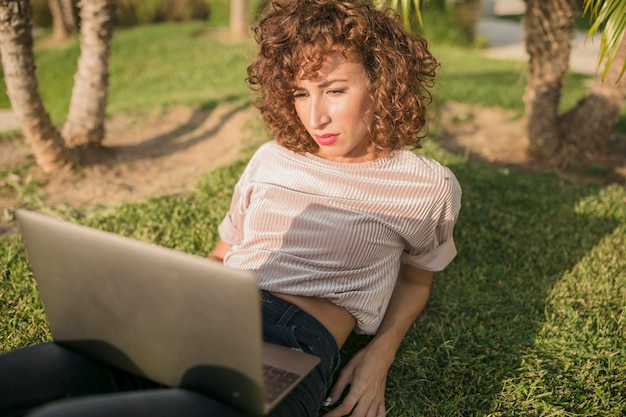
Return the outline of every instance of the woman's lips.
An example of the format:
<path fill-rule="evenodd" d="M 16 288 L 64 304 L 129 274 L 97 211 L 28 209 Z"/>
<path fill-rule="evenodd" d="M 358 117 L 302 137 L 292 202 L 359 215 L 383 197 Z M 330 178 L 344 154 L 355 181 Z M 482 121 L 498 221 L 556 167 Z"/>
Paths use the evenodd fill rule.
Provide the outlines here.
<path fill-rule="evenodd" d="M 339 136 L 338 134 L 325 134 L 321 135 L 314 135 L 314 137 L 319 145 L 323 146 L 327 146 L 331 145 L 336 142 Z"/>

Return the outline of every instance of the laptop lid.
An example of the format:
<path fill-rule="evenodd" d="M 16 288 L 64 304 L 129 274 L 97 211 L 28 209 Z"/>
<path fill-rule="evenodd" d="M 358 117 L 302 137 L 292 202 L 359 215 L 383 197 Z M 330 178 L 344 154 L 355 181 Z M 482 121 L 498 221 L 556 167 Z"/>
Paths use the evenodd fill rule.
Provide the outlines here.
<path fill-rule="evenodd" d="M 53 338 L 57 342 L 109 364 L 167 385 L 195 390 L 252 414 L 261 415 L 270 411 L 287 393 L 281 395 L 271 404 L 264 403 L 263 362 L 270 361 L 279 366 L 287 362 L 299 376 L 297 383 L 319 362 L 319 358 L 279 346 L 268 347 L 262 341 L 260 300 L 255 277 L 248 272 L 234 270 L 202 257 L 176 251 L 24 210 L 18 210 L 16 215 Z"/>

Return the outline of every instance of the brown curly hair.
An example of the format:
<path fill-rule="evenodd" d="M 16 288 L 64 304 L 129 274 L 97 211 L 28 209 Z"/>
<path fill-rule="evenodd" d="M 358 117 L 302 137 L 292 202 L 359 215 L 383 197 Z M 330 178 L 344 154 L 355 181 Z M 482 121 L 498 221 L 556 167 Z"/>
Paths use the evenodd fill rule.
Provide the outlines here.
<path fill-rule="evenodd" d="M 375 107 L 371 144 L 376 153 L 401 149 L 408 146 L 418 148 L 426 120 L 426 108 L 432 98 L 429 89 L 433 86 L 435 74 L 439 64 L 429 51 L 427 41 L 420 36 L 406 32 L 394 11 L 378 11 L 369 0 L 271 0 L 254 30 L 254 35 L 259 47 L 256 57 L 248 68 L 248 83 L 253 90 L 259 93 L 253 102 L 259 109 L 270 132 L 281 145 L 296 152 L 317 152 L 318 146 L 307 132 L 297 115 L 293 97 L 299 75 L 303 72 L 308 77 L 314 77 L 322 66 L 326 58 L 339 49 L 347 57 L 356 57 L 364 67 L 369 80 L 369 91 Z"/>

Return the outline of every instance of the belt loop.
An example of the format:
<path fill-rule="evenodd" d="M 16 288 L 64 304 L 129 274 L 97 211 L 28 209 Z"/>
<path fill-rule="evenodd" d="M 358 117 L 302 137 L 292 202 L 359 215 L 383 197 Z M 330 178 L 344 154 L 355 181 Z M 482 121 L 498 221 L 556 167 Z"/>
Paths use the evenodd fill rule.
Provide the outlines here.
<path fill-rule="evenodd" d="M 271 310 L 276 314 L 280 315 L 280 318 L 276 321 L 275 325 L 280 327 L 287 326 L 289 322 L 295 314 L 301 311 L 299 307 L 272 295 L 270 292 L 261 289 L 260 294 L 260 298 L 262 303 L 269 303 L 264 305 L 268 307 L 271 305 Z"/>
<path fill-rule="evenodd" d="M 296 306 L 292 304 L 287 304 L 285 305 L 289 305 L 280 318 L 276 323 L 276 326 L 286 326 L 294 315 L 300 311 L 300 309 Z"/>

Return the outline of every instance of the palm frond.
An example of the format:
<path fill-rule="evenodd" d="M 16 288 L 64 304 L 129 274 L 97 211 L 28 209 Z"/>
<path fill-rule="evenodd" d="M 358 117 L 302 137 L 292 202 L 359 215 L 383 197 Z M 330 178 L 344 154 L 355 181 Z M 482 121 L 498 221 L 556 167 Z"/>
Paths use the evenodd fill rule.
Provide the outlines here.
<path fill-rule="evenodd" d="M 602 79 L 606 77 L 608 70 L 614 59 L 620 44 L 626 32 L 626 3 L 622 0 L 585 0 L 584 14 L 589 13 L 592 24 L 587 34 L 587 38 L 594 36 L 604 27 L 601 38 L 600 50 L 598 60 L 598 67 L 604 64 Z M 623 75 L 626 69 L 626 62 L 624 62 L 619 78 Z"/>
<path fill-rule="evenodd" d="M 387 7 L 394 9 L 402 17 L 405 28 L 410 29 L 411 27 L 411 16 L 413 12 L 420 26 L 423 26 L 423 22 L 421 12 L 421 0 L 378 0 L 374 3 L 381 9 Z"/>

